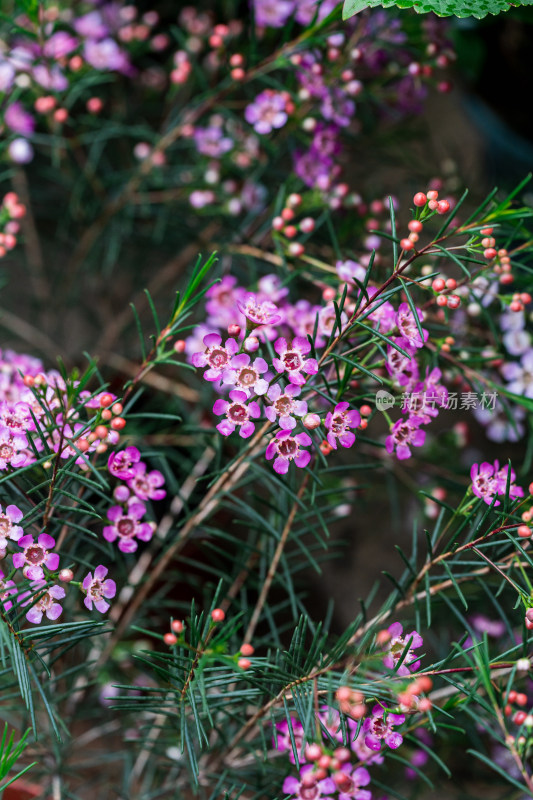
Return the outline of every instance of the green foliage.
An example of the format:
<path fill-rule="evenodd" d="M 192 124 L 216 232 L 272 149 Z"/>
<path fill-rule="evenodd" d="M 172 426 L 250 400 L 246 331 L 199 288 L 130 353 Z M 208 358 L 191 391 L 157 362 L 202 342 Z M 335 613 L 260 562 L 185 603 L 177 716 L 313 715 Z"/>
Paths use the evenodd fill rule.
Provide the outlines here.
<path fill-rule="evenodd" d="M 461 18 L 475 17 L 480 20 L 488 15 L 496 15 L 506 11 L 513 7 L 520 6 L 528 6 L 533 4 L 533 0 L 522 0 L 518 3 L 512 3 L 506 0 L 460 0 L 344 0 L 343 19 L 348 19 L 367 8 L 381 7 L 386 8 L 393 6 L 403 9 L 413 8 L 417 13 L 433 13 L 441 17 L 454 16 Z"/>

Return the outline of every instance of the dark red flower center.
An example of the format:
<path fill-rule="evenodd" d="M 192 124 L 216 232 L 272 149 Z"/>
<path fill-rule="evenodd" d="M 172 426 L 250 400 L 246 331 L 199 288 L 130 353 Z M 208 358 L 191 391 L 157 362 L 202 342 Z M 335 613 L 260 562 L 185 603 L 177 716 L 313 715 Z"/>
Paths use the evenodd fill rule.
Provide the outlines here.
<path fill-rule="evenodd" d="M 240 425 L 247 421 L 248 417 L 248 413 L 247 408 L 242 404 L 238 403 L 234 403 L 229 406 L 227 413 L 228 418 L 235 424 Z"/>
<path fill-rule="evenodd" d="M 288 371 L 295 371 L 301 368 L 302 362 L 300 356 L 297 352 L 293 351 L 287 351 L 284 355 L 282 360 L 285 366 Z"/>
<path fill-rule="evenodd" d="M 129 518 L 122 518 L 117 524 L 117 529 L 120 535 L 124 537 L 128 537 L 133 535 L 135 530 L 135 524 L 133 520 Z"/>
<path fill-rule="evenodd" d="M 215 348 L 209 353 L 208 360 L 210 366 L 219 369 L 227 364 L 229 360 L 229 355 L 224 349 L 220 348 Z"/>
<path fill-rule="evenodd" d="M 286 458 L 292 459 L 296 454 L 298 450 L 298 445 L 296 441 L 292 438 L 287 438 L 278 442 L 277 448 L 280 455 Z"/>
<path fill-rule="evenodd" d="M 25 553 L 25 557 L 26 561 L 33 565 L 40 565 L 44 560 L 46 556 L 47 551 L 41 546 L 37 544 L 33 544 L 26 548 Z"/>
<path fill-rule="evenodd" d="M 14 448 L 8 444 L 4 443 L 0 445 L 0 459 L 9 460 L 13 456 L 14 452 Z"/>

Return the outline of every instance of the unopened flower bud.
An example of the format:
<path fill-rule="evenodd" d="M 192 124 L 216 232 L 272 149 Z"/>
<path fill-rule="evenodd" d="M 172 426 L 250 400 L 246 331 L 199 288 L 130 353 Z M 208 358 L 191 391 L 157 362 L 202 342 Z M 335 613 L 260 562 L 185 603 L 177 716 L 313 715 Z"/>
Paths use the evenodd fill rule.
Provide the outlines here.
<path fill-rule="evenodd" d="M 318 428 L 321 424 L 321 420 L 318 414 L 312 413 L 308 413 L 302 420 L 304 427 L 308 429 L 308 430 L 312 430 Z"/>

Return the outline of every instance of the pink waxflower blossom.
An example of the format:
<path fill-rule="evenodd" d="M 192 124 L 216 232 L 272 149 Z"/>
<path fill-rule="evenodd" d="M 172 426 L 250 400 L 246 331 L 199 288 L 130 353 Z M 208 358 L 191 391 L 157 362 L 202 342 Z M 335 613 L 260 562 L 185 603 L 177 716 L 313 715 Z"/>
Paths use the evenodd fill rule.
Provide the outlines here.
<path fill-rule="evenodd" d="M 55 545 L 55 540 L 47 534 L 41 533 L 35 543 L 33 536 L 29 535 L 25 535 L 18 540 L 17 544 L 23 548 L 23 552 L 14 553 L 12 559 L 14 568 L 23 568 L 24 576 L 33 580 L 43 580 L 45 576 L 43 566 L 52 571 L 57 570 L 59 563 L 59 555 L 56 553 L 49 552 Z"/>
<path fill-rule="evenodd" d="M 341 767 L 341 772 L 345 773 L 346 779 L 339 788 L 338 800 L 371 800 L 372 796 L 371 792 L 364 788 L 370 784 L 371 778 L 367 769 L 363 767 L 359 767 L 353 768 L 348 762 Z"/>
<path fill-rule="evenodd" d="M 307 413 L 308 406 L 306 402 L 294 399 L 301 394 L 301 388 L 295 384 L 290 384 L 283 390 L 277 382 L 268 389 L 267 396 L 272 405 L 265 407 L 265 414 L 271 422 L 275 422 L 278 417 L 280 428 L 287 429 L 293 429 L 297 423 L 295 416 L 300 417 L 304 417 Z"/>
<path fill-rule="evenodd" d="M 222 337 L 217 333 L 212 333 L 204 337 L 203 343 L 206 348 L 204 352 L 197 352 L 192 355 L 192 363 L 196 368 L 208 367 L 203 376 L 207 381 L 216 381 L 220 379 L 223 373 L 228 367 L 233 356 L 237 354 L 239 346 L 235 339 L 229 338 L 223 346 L 222 343 Z"/>
<path fill-rule="evenodd" d="M 298 755 L 301 751 L 304 739 L 304 728 L 300 721 L 291 716 L 290 723 L 285 719 L 275 725 L 275 733 L 273 739 L 273 746 L 280 752 L 287 752 L 292 763 L 295 764 L 292 741 L 293 740 Z"/>
<path fill-rule="evenodd" d="M 398 346 L 388 345 L 386 367 L 392 378 L 401 386 L 414 386 L 419 378 L 419 373 L 418 364 L 414 356 L 416 349 L 410 345 L 407 339 L 400 337 L 392 337 L 390 341 L 394 342 Z M 403 353 L 396 347 L 403 349 Z"/>
<path fill-rule="evenodd" d="M 260 357 L 255 359 L 252 364 L 250 356 L 246 353 L 242 353 L 233 357 L 230 362 L 229 367 L 223 372 L 222 377 L 223 383 L 233 385 L 237 389 L 245 392 L 247 397 L 252 393 L 259 395 L 263 395 L 267 392 L 269 384 L 262 375 L 268 371 L 268 366 L 265 360 Z"/>
<path fill-rule="evenodd" d="M 388 333 L 394 329 L 396 325 L 396 312 L 393 306 L 389 301 L 378 298 L 369 305 L 369 310 L 366 311 L 362 319 L 368 318 L 381 333 Z M 367 287 L 368 298 L 372 299 L 379 290 L 375 287 Z"/>
<path fill-rule="evenodd" d="M 304 375 L 315 375 L 318 371 L 318 363 L 316 359 L 306 357 L 311 350 L 311 345 L 309 341 L 302 337 L 295 337 L 290 345 L 285 338 L 281 337 L 274 344 L 274 348 L 280 358 L 273 358 L 273 365 L 278 373 L 287 373 L 288 380 L 292 383 L 301 386 L 305 385 L 306 379 Z"/>
<path fill-rule="evenodd" d="M 0 603 L 2 603 L 5 611 L 9 611 L 12 606 L 12 602 L 8 599 L 10 595 L 17 594 L 17 588 L 15 584 L 12 580 L 6 578 L 4 573 L 0 568 Z"/>
<path fill-rule="evenodd" d="M 18 543 L 23 535 L 23 528 L 17 524 L 23 517 L 23 513 L 16 505 L 10 505 L 6 507 L 5 512 L 2 511 L 2 507 L 0 505 L 0 551 L 5 550 L 9 539 Z"/>
<path fill-rule="evenodd" d="M 406 676 L 420 668 L 420 662 L 417 655 L 412 651 L 423 646 L 423 640 L 419 633 L 414 631 L 408 634 L 403 635 L 403 627 L 398 621 L 389 626 L 388 631 L 391 637 L 388 643 L 388 651 L 383 660 L 384 665 L 390 669 L 395 669 L 397 664 L 404 655 L 405 649 L 410 641 L 410 646 L 401 664 L 396 671 L 399 676 Z"/>
<path fill-rule="evenodd" d="M 32 115 L 27 112 L 19 101 L 10 104 L 4 114 L 4 122 L 11 130 L 24 136 L 30 136 L 33 132 L 35 128 L 35 121 Z"/>
<path fill-rule="evenodd" d="M 63 599 L 65 596 L 65 592 L 64 588 L 58 585 L 53 585 L 47 588 L 45 581 L 37 581 L 31 584 L 32 591 L 24 594 L 20 596 L 20 600 L 32 594 L 30 599 L 20 605 L 26 606 L 33 602 L 33 598 L 37 595 L 39 598 L 37 601 L 26 614 L 27 620 L 33 624 L 39 624 L 42 620 L 44 613 L 49 620 L 54 621 L 59 617 L 62 612 L 62 608 L 60 604 L 54 601 Z"/>
<path fill-rule="evenodd" d="M 209 315 L 209 321 L 214 327 L 226 328 L 231 324 L 235 322 L 237 311 L 237 302 L 245 296 L 246 292 L 243 288 L 237 286 L 237 279 L 231 275 L 225 275 L 218 283 L 209 288 L 206 294 L 206 310 Z"/>
<path fill-rule="evenodd" d="M 318 316 L 318 332 L 328 339 L 334 332 L 334 329 L 337 336 L 348 322 L 348 316 L 343 310 L 340 314 L 341 330 L 339 330 L 337 316 L 337 312 L 333 303 L 329 303 L 320 309 Z"/>
<path fill-rule="evenodd" d="M 28 459 L 28 454 L 24 451 L 28 446 L 27 437 L 22 434 L 12 434 L 5 430 L 0 431 L 0 470 L 5 470 L 9 466 L 15 469 L 25 465 Z"/>
<path fill-rule="evenodd" d="M 293 12 L 294 8 L 294 4 L 293 0 L 252 0 L 255 13 L 255 22 L 257 26 L 278 28 L 283 27 Z"/>
<path fill-rule="evenodd" d="M 107 466 L 110 473 L 115 477 L 122 480 L 129 480 L 135 476 L 135 466 L 139 463 L 141 455 L 139 450 L 136 447 L 130 446 L 121 451 L 112 453 L 109 457 Z"/>
<path fill-rule="evenodd" d="M 352 743 L 352 747 L 351 748 L 357 756 L 358 760 L 366 764 L 382 764 L 384 760 L 384 757 L 380 751 L 376 751 L 368 747 L 368 746 L 365 742 L 365 738 L 362 731 Z"/>
<path fill-rule="evenodd" d="M 280 92 L 270 89 L 266 89 L 258 95 L 253 102 L 246 107 L 244 114 L 246 121 L 253 126 L 256 132 L 262 134 L 269 134 L 274 129 L 278 129 L 284 126 L 289 118 L 286 111 L 287 96 L 285 92 Z"/>
<path fill-rule="evenodd" d="M 361 421 L 361 417 L 358 411 L 353 409 L 349 410 L 349 402 L 341 402 L 336 405 L 333 411 L 328 413 L 325 420 L 325 427 L 328 431 L 327 440 L 333 449 L 337 449 L 337 439 L 343 447 L 348 448 L 354 444 L 355 440 L 355 434 L 349 429 L 358 427 Z"/>
<path fill-rule="evenodd" d="M 353 287 L 356 280 L 362 283 L 365 278 L 367 270 L 359 263 L 350 259 L 343 261 L 336 261 L 336 270 L 338 275 L 341 280 L 349 284 Z"/>
<path fill-rule="evenodd" d="M 302 468 L 306 467 L 312 457 L 308 450 L 304 450 L 301 448 L 312 444 L 312 438 L 306 433 L 300 433 L 293 436 L 290 430 L 285 429 L 278 432 L 268 445 L 266 451 L 266 459 L 270 460 L 276 457 L 273 466 L 274 470 L 279 474 L 286 474 L 289 468 L 289 463 L 294 460 L 297 467 Z"/>
<path fill-rule="evenodd" d="M 253 401 L 245 405 L 248 398 L 245 392 L 237 390 L 232 390 L 229 394 L 230 401 L 219 399 L 214 403 L 213 410 L 214 414 L 218 416 L 225 414 L 227 417 L 216 426 L 218 431 L 224 436 L 228 436 L 238 428 L 239 434 L 242 438 L 247 438 L 253 434 L 255 426 L 251 419 L 257 419 L 260 415 L 260 408 L 257 402 Z"/>
<path fill-rule="evenodd" d="M 282 788 L 283 793 L 291 795 L 299 800 L 319 800 L 323 797 L 334 793 L 337 788 L 332 778 L 328 777 L 315 783 L 310 786 L 305 782 L 300 781 L 293 775 L 286 777 L 283 783 Z M 307 764 L 302 767 L 299 775 L 303 776 L 314 768 L 312 764 Z"/>
<path fill-rule="evenodd" d="M 0 413 L 0 430 L 6 430 L 10 435 L 20 434 L 25 435 L 26 431 L 35 430 L 35 424 L 32 418 L 29 403 L 22 402 L 18 402 L 13 405 L 4 404 Z"/>
<path fill-rule="evenodd" d="M 143 462 L 138 462 L 133 466 L 134 476 L 127 481 L 129 487 L 141 501 L 152 500 L 162 500 L 166 495 L 166 490 L 159 488 L 165 484 L 165 479 L 161 472 L 154 470 L 147 473 L 147 465 Z"/>
<path fill-rule="evenodd" d="M 248 293 L 242 299 L 237 300 L 237 307 L 250 323 L 247 327 L 251 329 L 264 325 L 276 325 L 283 319 L 276 305 L 270 301 L 262 300 L 254 293 Z"/>
<path fill-rule="evenodd" d="M 427 330 L 421 327 L 422 335 L 421 336 L 416 323 L 414 315 L 408 303 L 404 302 L 399 306 L 396 318 L 396 324 L 403 338 L 406 339 L 411 347 L 421 348 L 427 340 L 429 334 Z M 422 322 L 424 317 L 422 310 L 417 308 L 416 311 L 420 322 Z"/>
<path fill-rule="evenodd" d="M 106 600 L 114 597 L 116 593 L 116 583 L 111 579 L 105 579 L 109 569 L 105 567 L 100 565 L 95 568 L 94 577 L 90 571 L 82 582 L 83 591 L 87 594 L 83 601 L 88 610 L 92 610 L 93 602 L 98 612 L 105 613 L 111 605 Z"/>
<path fill-rule="evenodd" d="M 421 446 L 424 444 L 426 435 L 425 431 L 420 430 L 420 425 L 424 422 L 421 418 L 414 416 L 409 416 L 408 419 L 400 419 L 392 426 L 390 435 L 386 439 L 386 449 L 388 453 L 396 452 L 398 459 L 403 460 L 411 456 L 411 446 Z"/>
<path fill-rule="evenodd" d="M 372 708 L 372 716 L 365 719 L 362 729 L 364 736 L 365 744 L 371 749 L 377 751 L 381 749 L 382 742 L 392 749 L 396 749 L 403 743 L 403 738 L 401 734 L 393 730 L 393 727 L 405 723 L 405 716 L 388 712 L 385 719 L 385 711 L 382 706 L 377 705 Z"/>
<path fill-rule="evenodd" d="M 146 507 L 142 503 L 133 501 L 124 509 L 120 506 L 112 506 L 107 513 L 107 517 L 113 524 L 104 527 L 103 532 L 104 539 L 109 542 L 113 542 L 118 538 L 118 547 L 122 552 L 129 553 L 135 552 L 138 547 L 136 539 L 146 542 L 152 538 L 153 530 L 151 523 L 141 523 L 140 521 L 146 512 Z"/>

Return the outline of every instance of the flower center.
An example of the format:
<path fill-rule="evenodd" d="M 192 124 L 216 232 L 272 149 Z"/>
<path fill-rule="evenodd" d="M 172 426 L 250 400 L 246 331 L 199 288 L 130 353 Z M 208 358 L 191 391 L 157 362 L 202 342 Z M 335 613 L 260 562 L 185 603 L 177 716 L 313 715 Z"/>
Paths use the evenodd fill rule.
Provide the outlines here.
<path fill-rule="evenodd" d="M 90 586 L 89 591 L 90 595 L 93 599 L 98 600 L 102 598 L 103 587 L 102 582 L 97 579 L 94 579 Z"/>
<path fill-rule="evenodd" d="M 129 518 L 122 518 L 117 524 L 117 529 L 120 535 L 126 537 L 132 536 L 135 530 L 135 525 L 133 521 Z"/>
<path fill-rule="evenodd" d="M 298 445 L 296 441 L 292 438 L 286 438 L 279 442 L 278 443 L 277 448 L 280 455 L 285 458 L 292 459 L 296 454 L 298 450 Z"/>
<path fill-rule="evenodd" d="M 40 545 L 30 545 L 25 551 L 25 557 L 26 561 L 33 565 L 40 565 L 44 560 L 46 552 Z"/>
<path fill-rule="evenodd" d="M 233 403 L 228 409 L 227 413 L 227 417 L 233 422 L 238 425 L 241 425 L 248 420 L 248 412 L 246 407 L 242 404 L 237 403 Z"/>
<path fill-rule="evenodd" d="M 333 416 L 331 423 L 331 429 L 332 433 L 336 434 L 340 434 L 344 431 L 346 426 L 345 417 L 343 413 L 338 413 Z"/>
<path fill-rule="evenodd" d="M 42 610 L 45 611 L 51 607 L 53 603 L 53 599 L 48 591 L 40 599 L 36 605 Z"/>
<path fill-rule="evenodd" d="M 289 351 L 284 354 L 283 358 L 283 362 L 288 371 L 295 371 L 301 368 L 302 364 L 301 358 L 297 352 L 293 351 Z"/>
<path fill-rule="evenodd" d="M 241 385 L 250 387 L 254 385 L 258 379 L 258 373 L 252 368 L 248 367 L 241 370 L 239 374 L 238 380 Z"/>
<path fill-rule="evenodd" d="M 308 787 L 300 787 L 299 793 L 301 800 L 313 800 L 319 796 L 319 790 L 316 784 L 314 786 Z"/>
<path fill-rule="evenodd" d="M 8 444 L 4 443 L 0 445 L 0 459 L 9 460 L 12 456 L 14 452 L 14 448 Z"/>
<path fill-rule="evenodd" d="M 1 516 L 0 517 L 0 534 L 7 534 L 11 528 L 11 522 L 7 516 L 3 515 Z"/>
<path fill-rule="evenodd" d="M 275 408 L 280 416 L 285 416 L 289 414 L 292 409 L 293 401 L 288 396 L 282 395 L 275 403 Z"/>
<path fill-rule="evenodd" d="M 208 360 L 211 367 L 220 368 L 224 366 L 228 363 L 229 357 L 227 353 L 224 349 L 220 348 L 215 348 L 209 353 Z"/>

